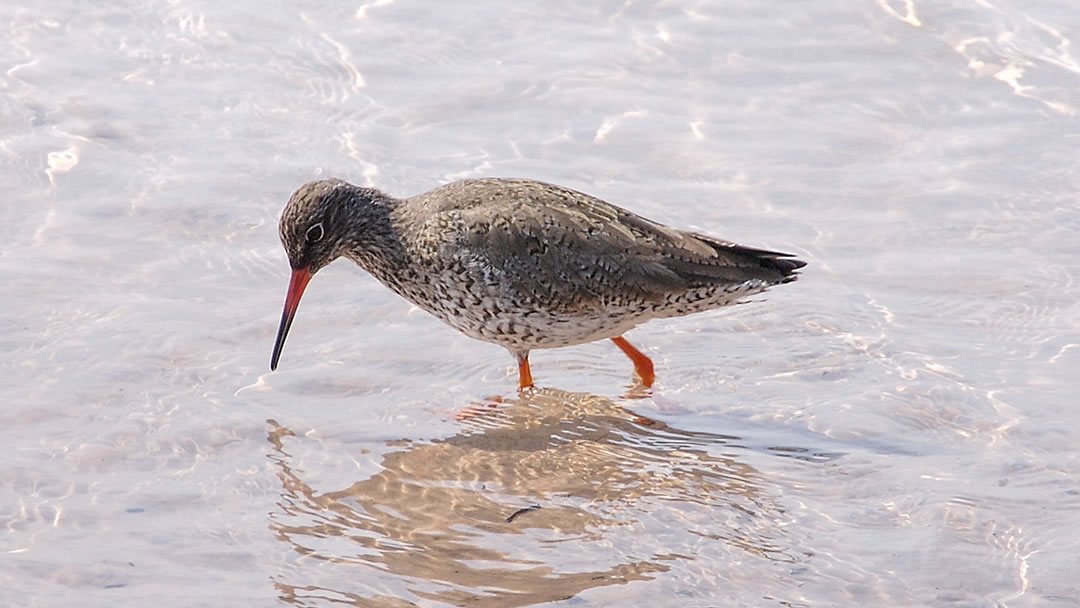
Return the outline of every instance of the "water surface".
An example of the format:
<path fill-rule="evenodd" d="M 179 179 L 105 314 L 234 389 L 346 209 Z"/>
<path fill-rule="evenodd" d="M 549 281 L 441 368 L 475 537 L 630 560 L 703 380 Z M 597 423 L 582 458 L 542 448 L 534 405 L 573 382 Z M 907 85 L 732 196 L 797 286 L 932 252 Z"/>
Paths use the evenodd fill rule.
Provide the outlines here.
<path fill-rule="evenodd" d="M 1080 265 L 1078 261 L 1079 15 L 1068 2 L 806 2 L 785 6 L 754 2 L 520 3 L 223 3 L 151 0 L 143 3 L 12 5 L 0 11 L 0 161 L 3 312 L 0 316 L 0 424 L 8 433 L 0 466 L 1 604 L 37 606 L 195 605 L 520 606 L 537 604 L 703 606 L 1080 606 L 1080 409 Z M 608 342 L 532 354 L 538 392 L 518 395 L 513 363 L 504 350 L 460 336 L 344 261 L 323 269 L 309 287 L 276 374 L 267 367 L 289 271 L 276 234 L 277 215 L 291 191 L 308 179 L 333 175 L 407 196 L 459 177 L 528 176 L 578 188 L 663 222 L 797 255 L 810 262 L 801 279 L 731 309 L 647 324 L 627 336 L 657 362 L 658 384 L 651 393 L 632 390 L 630 362 Z"/>

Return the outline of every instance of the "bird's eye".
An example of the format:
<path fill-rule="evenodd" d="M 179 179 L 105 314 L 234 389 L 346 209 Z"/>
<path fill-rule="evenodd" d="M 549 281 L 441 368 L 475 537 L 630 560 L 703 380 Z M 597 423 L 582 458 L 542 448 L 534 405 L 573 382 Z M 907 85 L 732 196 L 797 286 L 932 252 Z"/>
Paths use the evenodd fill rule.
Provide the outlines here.
<path fill-rule="evenodd" d="M 321 222 L 313 225 L 306 231 L 306 240 L 310 243 L 315 243 L 322 239 L 324 235 L 324 230 Z"/>

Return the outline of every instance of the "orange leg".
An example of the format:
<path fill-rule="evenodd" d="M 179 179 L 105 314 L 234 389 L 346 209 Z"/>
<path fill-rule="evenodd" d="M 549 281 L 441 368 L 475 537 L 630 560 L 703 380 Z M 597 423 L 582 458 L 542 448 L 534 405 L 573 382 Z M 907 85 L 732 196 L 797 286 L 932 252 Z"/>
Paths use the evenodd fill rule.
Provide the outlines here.
<path fill-rule="evenodd" d="M 518 354 L 517 358 L 519 369 L 519 390 L 522 390 L 533 387 L 533 380 L 528 360 L 528 351 L 523 354 Z"/>
<path fill-rule="evenodd" d="M 641 379 L 644 387 L 651 387 L 655 379 L 654 367 L 652 361 L 623 338 L 621 336 L 611 339 L 633 362 L 636 372 Z"/>

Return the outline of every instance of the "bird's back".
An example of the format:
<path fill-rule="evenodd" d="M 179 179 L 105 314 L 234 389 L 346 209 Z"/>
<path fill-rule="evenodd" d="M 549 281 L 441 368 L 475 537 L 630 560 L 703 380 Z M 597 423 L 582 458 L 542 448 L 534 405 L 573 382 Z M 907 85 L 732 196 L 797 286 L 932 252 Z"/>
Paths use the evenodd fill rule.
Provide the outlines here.
<path fill-rule="evenodd" d="M 429 230 L 442 231 L 459 250 L 478 254 L 500 268 L 517 269 L 522 280 L 574 281 L 574 291 L 591 292 L 612 290 L 653 300 L 681 290 L 719 285 L 726 286 L 753 281 L 768 285 L 791 281 L 805 263 L 783 253 L 742 246 L 721 239 L 668 227 L 586 194 L 571 189 L 532 180 L 503 178 L 491 178 L 456 181 L 408 200 L 414 211 L 428 219 L 420 224 Z"/>

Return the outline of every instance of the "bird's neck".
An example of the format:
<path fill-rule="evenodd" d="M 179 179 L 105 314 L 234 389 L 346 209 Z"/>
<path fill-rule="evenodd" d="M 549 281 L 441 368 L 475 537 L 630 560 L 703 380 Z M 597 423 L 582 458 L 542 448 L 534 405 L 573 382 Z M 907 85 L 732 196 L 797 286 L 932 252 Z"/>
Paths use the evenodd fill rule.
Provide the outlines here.
<path fill-rule="evenodd" d="M 358 188 L 355 196 L 350 201 L 346 216 L 349 226 L 346 232 L 348 241 L 344 251 L 344 255 L 384 282 L 383 276 L 404 253 L 402 237 L 396 218 L 398 210 L 403 201 L 396 199 L 377 190 L 368 188 Z"/>

